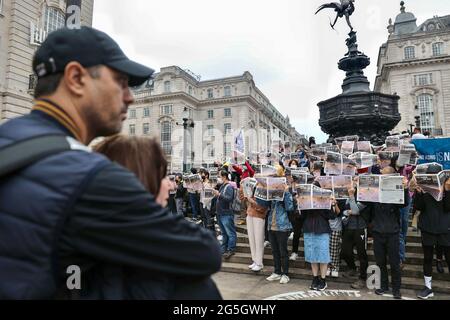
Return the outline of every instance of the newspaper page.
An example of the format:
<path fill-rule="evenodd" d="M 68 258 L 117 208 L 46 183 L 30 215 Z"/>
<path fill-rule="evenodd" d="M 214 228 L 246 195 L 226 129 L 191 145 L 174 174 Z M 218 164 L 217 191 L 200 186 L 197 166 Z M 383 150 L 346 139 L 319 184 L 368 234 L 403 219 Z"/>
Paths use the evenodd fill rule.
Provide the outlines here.
<path fill-rule="evenodd" d="M 350 198 L 348 190 L 353 188 L 353 178 L 354 177 L 350 176 L 340 175 L 342 176 L 333 176 L 332 178 L 333 192 L 333 196 L 337 199 L 346 199 Z"/>
<path fill-rule="evenodd" d="M 386 147 L 385 151 L 398 152 L 400 149 L 400 141 L 399 136 L 389 136 L 388 138 L 387 136 L 385 143 L 386 143 Z"/>
<path fill-rule="evenodd" d="M 332 191 L 320 188 L 313 185 L 312 188 L 312 208 L 315 209 L 320 209 L 331 210 L 331 203 Z"/>
<path fill-rule="evenodd" d="M 267 201 L 268 200 L 267 183 L 267 178 L 262 177 L 258 177 L 256 178 L 257 182 L 255 189 L 254 197 L 258 199 Z"/>
<path fill-rule="evenodd" d="M 342 168 L 341 175 L 346 175 L 355 176 L 356 174 L 357 167 L 356 163 L 352 160 L 344 156 L 342 156 Z"/>
<path fill-rule="evenodd" d="M 298 185 L 297 188 L 297 197 L 298 209 L 301 210 L 310 210 L 313 208 L 312 199 L 312 189 L 313 185 L 309 184 L 305 185 Z"/>
<path fill-rule="evenodd" d="M 340 151 L 339 147 L 336 145 L 329 145 L 331 146 L 326 146 L 325 148 L 327 152 L 330 151 L 330 152 L 334 152 L 339 153 Z"/>
<path fill-rule="evenodd" d="M 342 154 L 331 152 L 327 152 L 327 154 L 324 171 L 326 174 L 333 175 L 338 175 L 342 174 L 343 162 L 343 158 Z"/>
<path fill-rule="evenodd" d="M 257 165 L 256 168 L 256 172 L 260 177 L 275 176 L 277 175 L 277 172 L 275 167 L 274 166 L 266 165 Z"/>
<path fill-rule="evenodd" d="M 354 149 L 355 142 L 353 141 L 343 141 L 341 147 L 341 152 L 343 155 L 348 156 L 352 154 Z"/>
<path fill-rule="evenodd" d="M 322 189 L 331 190 L 332 192 L 333 188 L 333 177 L 331 176 L 320 176 L 315 179 L 319 184 Z"/>
<path fill-rule="evenodd" d="M 380 168 L 382 169 L 390 165 L 391 160 L 397 153 L 389 151 L 380 151 L 379 150 L 378 155 L 380 162 Z"/>
<path fill-rule="evenodd" d="M 403 176 L 380 176 L 380 192 L 379 194 L 380 198 L 379 202 L 382 203 L 400 204 L 404 204 L 405 198 L 404 200 L 404 195 Z"/>
<path fill-rule="evenodd" d="M 307 184 L 309 173 L 298 170 L 291 170 L 291 174 L 293 181 L 294 182 L 298 184 Z"/>
<path fill-rule="evenodd" d="M 429 166 L 439 166 L 442 172 L 443 168 L 443 166 L 442 165 L 438 163 L 432 162 L 433 163 L 429 163 L 421 164 L 417 165 L 416 169 L 415 170 L 417 174 L 426 174 Z"/>
<path fill-rule="evenodd" d="M 326 148 L 322 147 L 318 148 L 312 148 L 310 152 L 311 155 L 321 160 L 325 160 L 327 156 L 327 153 Z"/>
<path fill-rule="evenodd" d="M 243 187 L 243 191 L 244 197 L 251 198 L 252 198 L 254 193 L 257 182 L 257 180 L 253 178 L 245 178 L 241 183 L 241 184 Z"/>
<path fill-rule="evenodd" d="M 362 169 L 374 166 L 377 164 L 378 157 L 376 155 L 365 152 L 357 152 L 349 156 L 349 159 L 353 160 L 355 162 L 358 169 Z"/>
<path fill-rule="evenodd" d="M 194 190 L 199 191 L 203 189 L 203 184 L 201 176 L 199 174 L 195 174 L 190 177 L 191 187 Z"/>
<path fill-rule="evenodd" d="M 379 185 L 380 175 L 360 175 L 359 178 L 357 190 L 357 201 L 364 202 L 379 202 Z"/>
<path fill-rule="evenodd" d="M 425 193 L 429 193 L 436 201 L 441 201 L 443 198 L 444 192 L 445 174 L 441 174 L 442 172 L 438 174 L 416 174 L 416 179 L 418 186 L 422 188 Z"/>
<path fill-rule="evenodd" d="M 399 167 L 402 167 L 406 165 L 416 165 L 418 160 L 418 154 L 417 152 L 414 144 L 402 144 L 400 147 L 400 151 L 397 163 Z"/>
<path fill-rule="evenodd" d="M 287 178 L 281 177 L 268 177 L 267 180 L 267 193 L 268 191 L 267 197 L 269 201 L 283 201 L 287 184 L 286 179 Z"/>
<path fill-rule="evenodd" d="M 372 152 L 371 142 L 369 141 L 359 141 L 357 142 L 356 143 L 356 150 L 359 152 L 365 152 L 371 154 Z"/>
<path fill-rule="evenodd" d="M 206 200 L 214 198 L 214 192 L 215 190 L 210 188 L 206 188 L 202 190 L 201 198 Z"/>

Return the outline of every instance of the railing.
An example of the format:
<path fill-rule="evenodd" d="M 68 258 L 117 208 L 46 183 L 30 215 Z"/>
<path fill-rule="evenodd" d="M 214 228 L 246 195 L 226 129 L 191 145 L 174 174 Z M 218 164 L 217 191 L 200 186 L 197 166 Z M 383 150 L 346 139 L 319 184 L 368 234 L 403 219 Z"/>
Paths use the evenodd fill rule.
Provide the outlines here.
<path fill-rule="evenodd" d="M 152 96 L 150 90 L 144 90 L 146 91 L 141 91 L 133 92 L 134 99 L 136 100 L 140 100 L 151 97 Z"/>
<path fill-rule="evenodd" d="M 30 22 L 30 44 L 39 46 L 43 43 L 47 36 L 47 32 L 43 29 L 39 28 L 32 22 Z"/>
<path fill-rule="evenodd" d="M 34 90 L 36 87 L 38 78 L 37 77 L 35 74 L 30 74 L 29 77 L 29 84 L 28 91 L 34 91 Z"/>

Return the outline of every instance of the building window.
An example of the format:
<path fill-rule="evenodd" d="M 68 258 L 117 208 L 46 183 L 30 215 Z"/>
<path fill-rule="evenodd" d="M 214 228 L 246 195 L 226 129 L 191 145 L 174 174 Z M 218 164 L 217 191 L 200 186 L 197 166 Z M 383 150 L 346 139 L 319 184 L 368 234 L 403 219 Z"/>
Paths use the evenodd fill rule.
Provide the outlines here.
<path fill-rule="evenodd" d="M 433 105 L 433 100 L 431 95 L 427 94 L 423 94 L 418 96 L 418 103 L 420 115 L 420 119 L 422 132 L 425 131 L 431 131 L 435 128 Z"/>
<path fill-rule="evenodd" d="M 231 108 L 225 108 L 224 111 L 224 116 L 227 117 L 231 117 Z"/>
<path fill-rule="evenodd" d="M 172 113 L 172 105 L 165 105 L 161 106 L 161 115 L 171 115 Z"/>
<path fill-rule="evenodd" d="M 432 47 L 433 55 L 434 56 L 438 56 L 443 54 L 443 43 L 441 42 L 437 42 L 439 43 L 433 43 Z"/>
<path fill-rule="evenodd" d="M 414 75 L 414 80 L 415 86 L 423 86 L 428 85 L 433 83 L 433 78 L 431 73 L 427 74 Z"/>
<path fill-rule="evenodd" d="M 207 117 L 208 119 L 212 119 L 214 116 L 214 110 L 208 110 L 207 113 Z"/>
<path fill-rule="evenodd" d="M 405 54 L 405 59 L 414 59 L 415 57 L 415 47 L 411 46 L 404 48 Z"/>
<path fill-rule="evenodd" d="M 213 89 L 208 89 L 207 91 L 207 95 L 208 99 L 210 99 L 214 98 L 213 91 Z"/>
<path fill-rule="evenodd" d="M 229 142 L 225 142 L 224 145 L 224 156 L 228 158 L 229 157 L 231 156 L 231 143 Z"/>
<path fill-rule="evenodd" d="M 129 127 L 129 135 L 130 135 L 132 136 L 136 134 L 135 130 L 135 126 L 134 124 L 130 124 Z"/>
<path fill-rule="evenodd" d="M 227 97 L 231 96 L 231 88 L 230 86 L 226 86 L 225 88 L 224 86 L 224 96 Z"/>
<path fill-rule="evenodd" d="M 207 154 L 209 158 L 213 158 L 215 155 L 215 151 L 213 147 L 213 145 L 209 144 L 207 146 Z"/>
<path fill-rule="evenodd" d="M 161 142 L 163 150 L 166 155 L 170 155 L 171 153 L 171 124 L 169 121 L 165 121 L 161 123 Z"/>
<path fill-rule="evenodd" d="M 214 126 L 212 125 L 207 125 L 207 136 L 211 136 L 210 137 L 214 135 Z"/>
<path fill-rule="evenodd" d="M 143 112 L 143 116 L 145 117 L 149 117 L 150 115 L 150 108 L 148 107 L 144 107 Z"/>
<path fill-rule="evenodd" d="M 226 135 L 231 133 L 231 123 L 225 123 L 224 126 L 224 134 Z"/>
<path fill-rule="evenodd" d="M 148 135 L 149 133 L 149 123 L 144 123 L 143 126 L 143 133 L 144 135 Z"/>
<path fill-rule="evenodd" d="M 44 17 L 44 30 L 48 33 L 64 27 L 65 23 L 65 18 L 64 13 L 60 10 L 54 7 L 46 7 Z"/>
<path fill-rule="evenodd" d="M 130 109 L 130 116 L 129 114 L 130 119 L 135 119 L 136 117 L 136 110 L 134 109 Z"/>
<path fill-rule="evenodd" d="M 192 95 L 193 91 L 192 86 L 189 86 L 188 91 L 189 95 Z"/>
<path fill-rule="evenodd" d="M 170 93 L 171 91 L 171 82 L 169 81 L 165 81 L 164 84 L 164 92 L 166 93 Z"/>
<path fill-rule="evenodd" d="M 0 0 L 0 15 L 2 13 L 3 9 L 3 0 Z"/>

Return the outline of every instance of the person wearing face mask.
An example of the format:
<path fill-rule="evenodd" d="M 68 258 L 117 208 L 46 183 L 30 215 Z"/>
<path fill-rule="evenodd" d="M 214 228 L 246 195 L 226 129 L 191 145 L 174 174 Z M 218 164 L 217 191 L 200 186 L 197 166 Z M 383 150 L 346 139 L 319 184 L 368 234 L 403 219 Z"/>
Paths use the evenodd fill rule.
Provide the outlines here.
<path fill-rule="evenodd" d="M 301 232 L 303 224 L 304 216 L 298 214 L 296 198 L 294 196 L 293 200 L 294 210 L 289 213 L 289 219 L 292 225 L 293 229 L 289 237 L 292 241 L 292 252 L 289 258 L 292 261 L 296 261 L 298 257 L 300 237 L 301 237 Z M 299 164 L 296 159 L 291 159 L 288 164 L 289 168 L 293 169 L 297 169 Z M 291 194 L 295 195 L 296 189 L 291 187 L 290 190 Z M 289 183 L 289 177 L 288 180 Z"/>
<path fill-rule="evenodd" d="M 211 211 L 212 199 L 213 198 L 206 198 L 204 197 L 204 193 L 202 191 L 200 199 L 200 204 L 201 204 L 200 208 L 202 219 L 202 225 L 206 228 L 210 230 L 214 231 L 214 223 Z M 210 182 L 209 179 L 209 173 L 207 170 L 203 170 L 201 174 L 202 179 L 203 183 L 203 189 L 213 189 L 213 187 Z"/>

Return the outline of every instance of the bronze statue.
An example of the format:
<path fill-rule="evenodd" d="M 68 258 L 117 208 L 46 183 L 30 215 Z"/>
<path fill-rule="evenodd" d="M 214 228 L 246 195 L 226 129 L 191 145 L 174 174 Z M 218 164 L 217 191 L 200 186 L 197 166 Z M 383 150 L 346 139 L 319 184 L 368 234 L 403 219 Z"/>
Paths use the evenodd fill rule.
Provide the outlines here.
<path fill-rule="evenodd" d="M 338 18 L 342 18 L 344 15 L 346 18 L 347 23 L 351 30 L 353 32 L 353 28 L 350 21 L 350 17 L 354 11 L 355 9 L 354 4 L 353 4 L 355 0 L 340 0 L 340 3 L 335 2 L 321 5 L 318 9 L 315 14 L 316 14 L 322 10 L 327 8 L 331 8 L 338 13 L 337 14 L 336 18 L 333 24 L 329 23 L 334 30 L 334 27 L 337 22 Z"/>

